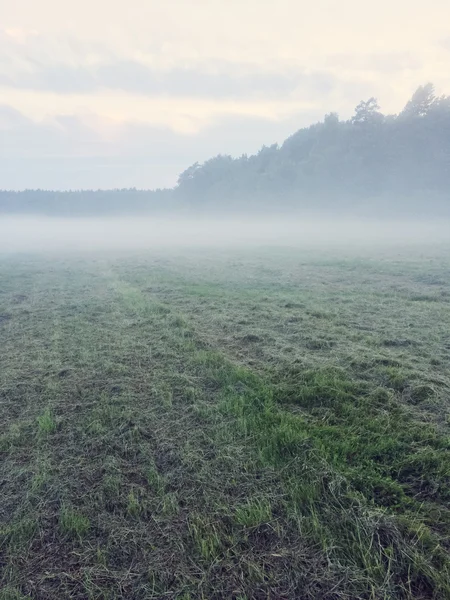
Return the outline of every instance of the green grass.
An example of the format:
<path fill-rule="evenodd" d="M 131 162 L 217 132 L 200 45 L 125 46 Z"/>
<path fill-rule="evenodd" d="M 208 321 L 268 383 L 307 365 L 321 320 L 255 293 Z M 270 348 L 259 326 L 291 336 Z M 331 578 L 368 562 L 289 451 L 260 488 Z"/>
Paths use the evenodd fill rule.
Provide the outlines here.
<path fill-rule="evenodd" d="M 37 421 L 39 430 L 39 432 L 45 435 L 52 433 L 56 430 L 57 425 L 53 415 L 51 409 L 47 407 L 42 414 L 37 417 Z"/>
<path fill-rule="evenodd" d="M 25 596 L 16 588 L 12 588 L 8 586 L 1 590 L 0 591 L 0 600 L 30 600 L 30 596 Z"/>
<path fill-rule="evenodd" d="M 450 304 L 449 261 L 445 252 L 428 248 L 373 256 L 318 253 L 281 249 L 200 254 L 195 251 L 146 256 L 5 257 L 1 264 L 0 314 L 9 316 L 1 322 L 1 423 L 0 599 L 121 598 L 282 598 L 450 599 L 450 373 Z"/>
<path fill-rule="evenodd" d="M 60 529 L 63 535 L 81 538 L 89 531 L 90 525 L 89 519 L 85 515 L 81 514 L 76 510 L 63 504 L 60 511 L 59 522 Z"/>
<path fill-rule="evenodd" d="M 237 507 L 235 515 L 235 519 L 237 523 L 246 527 L 257 527 L 263 524 L 269 523 L 272 519 L 272 509 L 269 499 L 262 497 L 264 498 L 257 498 L 247 501 L 241 506 Z"/>

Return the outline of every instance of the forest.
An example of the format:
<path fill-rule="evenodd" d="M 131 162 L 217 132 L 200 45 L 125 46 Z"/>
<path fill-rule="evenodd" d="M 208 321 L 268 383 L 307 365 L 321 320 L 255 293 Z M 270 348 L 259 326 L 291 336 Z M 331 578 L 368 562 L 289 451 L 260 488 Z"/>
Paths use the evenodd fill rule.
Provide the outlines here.
<path fill-rule="evenodd" d="M 424 215 L 445 216 L 450 214 L 450 96 L 437 96 L 433 85 L 429 83 L 418 88 L 400 113 L 392 115 L 383 114 L 375 97 L 358 103 L 351 119 L 343 120 L 334 112 L 327 114 L 322 121 L 297 131 L 282 143 L 263 146 L 256 155 L 235 157 L 220 154 L 201 164 L 197 162 L 181 173 L 175 188 L 162 190 L 90 190 L 61 192 L 32 190 L 18 192 L 0 191 L 0 212 L 74 216 L 79 215 L 128 214 L 182 211 L 206 213 L 229 212 L 266 213 L 321 212 L 357 215 L 419 216 Z"/>

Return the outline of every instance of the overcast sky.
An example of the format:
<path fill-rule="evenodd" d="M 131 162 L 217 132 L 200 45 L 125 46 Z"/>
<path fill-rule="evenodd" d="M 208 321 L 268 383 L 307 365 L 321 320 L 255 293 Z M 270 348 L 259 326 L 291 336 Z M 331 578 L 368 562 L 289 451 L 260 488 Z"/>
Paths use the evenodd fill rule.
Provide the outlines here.
<path fill-rule="evenodd" d="M 164 187 L 175 184 L 179 172 L 197 160 L 202 161 L 220 152 L 235 155 L 254 152 L 264 143 L 280 142 L 297 129 L 318 120 L 326 113 L 334 110 L 347 119 L 359 101 L 375 94 L 384 112 L 398 112 L 417 86 L 431 80 L 439 93 L 450 93 L 450 2 L 446 0 L 382 0 L 364 4 L 357 0 L 145 0 L 0 0 L 0 188 L 56 188 Z"/>

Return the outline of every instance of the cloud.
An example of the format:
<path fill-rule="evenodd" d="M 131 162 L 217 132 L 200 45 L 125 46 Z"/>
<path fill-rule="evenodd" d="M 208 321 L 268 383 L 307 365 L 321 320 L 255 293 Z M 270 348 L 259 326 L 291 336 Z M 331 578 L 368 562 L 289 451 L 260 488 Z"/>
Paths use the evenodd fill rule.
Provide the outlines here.
<path fill-rule="evenodd" d="M 395 52 L 371 52 L 354 54 L 348 53 L 335 53 L 326 57 L 326 63 L 330 69 L 344 70 L 350 72 L 374 73 L 385 74 L 398 74 L 404 71 L 416 70 L 420 69 L 422 65 L 422 61 L 416 56 L 410 52 Z"/>
<path fill-rule="evenodd" d="M 12 28 L 8 28 L 0 29 L 0 36 L 10 40 L 18 44 L 24 44 L 29 42 L 30 38 L 34 37 L 38 35 L 38 31 L 34 29 L 29 29 L 18 27 L 14 27 Z"/>
<path fill-rule="evenodd" d="M 127 187 L 153 188 L 174 185 L 179 173 L 196 161 L 202 162 L 219 153 L 237 155 L 256 152 L 263 144 L 281 142 L 298 128 L 321 117 L 315 112 L 292 116 L 280 122 L 261 118 L 250 118 L 237 115 L 223 115 L 196 135 L 183 135 L 165 127 L 158 127 L 139 122 L 114 123 L 94 115 L 59 115 L 36 122 L 26 117 L 9 106 L 0 106 L 0 134 L 4 143 L 0 148 L 0 188 L 22 189 L 27 188 L 66 189 Z"/>
<path fill-rule="evenodd" d="M 0 161 L 6 162 L 10 159 L 17 161 L 31 159 L 52 161 L 57 159 L 68 160 L 81 157 L 88 159 L 102 157 L 117 157 L 123 154 L 121 145 L 127 143 L 128 125 L 117 123 L 94 114 L 60 114 L 49 116 L 37 121 L 29 118 L 17 110 L 7 105 L 0 105 L 0 136 L 2 140 L 0 147 Z M 27 179 L 27 171 L 23 170 L 23 180 Z M 4 187 L 4 183 L 0 181 L 0 188 Z"/>
<path fill-rule="evenodd" d="M 157 44 L 153 47 L 149 43 L 144 51 L 128 50 L 102 42 L 95 42 L 70 36 L 48 35 L 22 29 L 12 30 L 0 28 L 0 85 L 7 88 L 62 94 L 95 94 L 101 91 L 122 92 L 147 96 L 161 96 L 218 99 L 284 98 L 296 94 L 310 98 L 319 94 L 328 94 L 336 84 L 335 77 L 326 69 L 315 69 L 301 64 L 297 61 L 286 61 L 280 58 L 262 61 L 255 61 L 242 56 L 235 60 L 205 55 L 181 58 L 174 55 L 171 45 Z"/>
<path fill-rule="evenodd" d="M 0 131 L 4 136 L 6 131 L 17 130 L 24 126 L 26 127 L 30 125 L 31 121 L 27 118 L 19 111 L 10 106 L 6 105 L 0 105 Z M 4 144 L 2 149 L 6 150 L 6 146 Z M 0 151 L 1 153 L 1 146 Z"/>
<path fill-rule="evenodd" d="M 161 95 L 176 97 L 198 97 L 214 99 L 265 98 L 281 98 L 295 94 L 310 97 L 317 94 L 328 94 L 336 84 L 334 76 L 326 71 L 309 71 L 303 67 L 287 68 L 280 65 L 278 69 L 263 69 L 257 65 L 241 63 L 227 63 L 223 61 L 212 61 L 202 64 L 174 67 L 170 69 L 156 68 L 139 61 L 119 59 L 113 62 L 104 62 L 92 65 L 44 64 L 28 56 L 23 65 L 12 72 L 0 72 L 0 84 L 9 87 L 62 94 L 80 94 L 93 93 L 103 90 L 117 91 L 150 96 Z"/>

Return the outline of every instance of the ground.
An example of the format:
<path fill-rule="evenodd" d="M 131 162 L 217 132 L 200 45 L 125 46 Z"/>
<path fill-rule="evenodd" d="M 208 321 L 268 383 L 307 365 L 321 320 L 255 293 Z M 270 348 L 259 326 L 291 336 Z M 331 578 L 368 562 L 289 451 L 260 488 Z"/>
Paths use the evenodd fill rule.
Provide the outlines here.
<path fill-rule="evenodd" d="M 302 248 L 164 250 L 137 254 L 7 255 L 0 256 L 0 452 L 0 599 L 220 599 L 410 599 L 450 598 L 450 255 L 448 246 L 423 248 L 314 250 Z"/>

